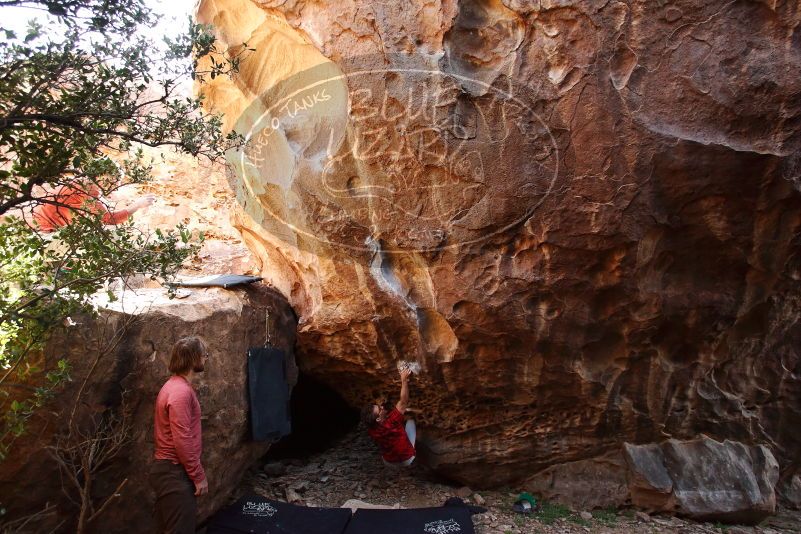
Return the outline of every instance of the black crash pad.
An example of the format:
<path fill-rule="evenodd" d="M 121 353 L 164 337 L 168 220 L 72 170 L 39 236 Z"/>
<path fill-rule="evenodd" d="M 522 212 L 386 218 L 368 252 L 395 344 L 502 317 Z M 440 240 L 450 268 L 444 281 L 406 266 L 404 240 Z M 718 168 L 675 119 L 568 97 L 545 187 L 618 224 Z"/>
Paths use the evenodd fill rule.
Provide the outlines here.
<path fill-rule="evenodd" d="M 217 512 L 208 522 L 207 534 L 233 534 L 246 533 L 269 534 L 342 534 L 351 518 L 351 509 L 305 507 L 267 499 L 256 495 L 248 495 Z"/>
<path fill-rule="evenodd" d="M 389 510 L 383 509 L 357 509 L 344 534 L 475 534 L 470 508 L 464 506 L 442 506 L 444 507 Z"/>
<path fill-rule="evenodd" d="M 182 280 L 174 282 L 172 285 L 182 287 L 221 287 L 226 289 L 234 286 L 253 283 L 262 280 L 262 277 L 230 274 L 224 274 L 220 275 L 212 275 L 196 278 Z"/>
<path fill-rule="evenodd" d="M 257 441 L 277 440 L 291 433 L 290 402 L 290 392 L 288 384 L 286 369 L 286 357 L 284 351 L 273 347 L 256 347 L 248 350 L 248 376 L 252 440 Z"/>

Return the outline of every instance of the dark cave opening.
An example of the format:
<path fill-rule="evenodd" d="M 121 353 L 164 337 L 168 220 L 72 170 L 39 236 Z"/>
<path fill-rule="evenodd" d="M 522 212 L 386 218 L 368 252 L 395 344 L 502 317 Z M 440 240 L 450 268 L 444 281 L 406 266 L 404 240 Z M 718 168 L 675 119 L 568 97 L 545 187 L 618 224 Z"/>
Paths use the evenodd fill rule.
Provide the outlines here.
<path fill-rule="evenodd" d="M 354 430 L 359 425 L 359 410 L 349 406 L 339 394 L 330 387 L 311 376 L 301 372 L 291 394 L 290 403 L 292 430 L 290 434 L 272 445 L 264 459 L 269 460 L 302 458 L 325 451 L 336 441 Z"/>

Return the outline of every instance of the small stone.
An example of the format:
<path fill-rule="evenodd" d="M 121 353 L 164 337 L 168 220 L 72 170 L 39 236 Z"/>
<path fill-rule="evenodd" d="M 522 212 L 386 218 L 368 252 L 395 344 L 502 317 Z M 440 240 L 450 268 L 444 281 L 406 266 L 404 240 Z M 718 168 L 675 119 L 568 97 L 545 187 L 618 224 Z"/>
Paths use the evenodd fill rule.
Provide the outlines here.
<path fill-rule="evenodd" d="M 590 521 L 594 518 L 593 517 L 591 513 L 586 511 L 583 511 L 579 513 L 580 518 L 585 521 Z"/>
<path fill-rule="evenodd" d="M 300 493 L 303 493 L 308 489 L 309 485 L 308 481 L 302 480 L 304 481 L 299 481 L 292 484 L 290 486 L 292 489 Z"/>
<path fill-rule="evenodd" d="M 330 477 L 326 475 L 327 476 L 323 476 L 320 478 L 320 482 L 325 483 L 329 480 Z"/>
<path fill-rule="evenodd" d="M 461 498 L 467 498 L 471 496 L 473 492 L 469 487 L 464 486 L 455 491 L 455 495 Z"/>
<path fill-rule="evenodd" d="M 273 476 L 283 476 L 286 472 L 286 467 L 283 463 L 276 462 L 265 464 L 262 470 L 266 475 Z"/>
<path fill-rule="evenodd" d="M 639 521 L 647 523 L 651 522 L 651 518 L 648 514 L 641 511 L 635 511 L 635 516 Z"/>
<path fill-rule="evenodd" d="M 285 490 L 286 500 L 290 503 L 301 503 L 302 499 L 300 495 L 293 489 L 288 486 Z"/>
<path fill-rule="evenodd" d="M 484 505 L 486 501 L 485 500 L 480 494 L 476 493 L 474 494 L 473 495 L 473 500 L 477 505 L 482 506 Z"/>

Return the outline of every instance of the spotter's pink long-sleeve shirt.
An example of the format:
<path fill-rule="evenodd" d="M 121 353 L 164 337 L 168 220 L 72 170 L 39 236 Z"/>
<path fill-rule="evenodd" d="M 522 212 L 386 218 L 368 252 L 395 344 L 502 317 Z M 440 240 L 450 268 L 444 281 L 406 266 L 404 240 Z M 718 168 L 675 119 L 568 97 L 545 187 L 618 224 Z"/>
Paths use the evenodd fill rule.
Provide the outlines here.
<path fill-rule="evenodd" d="M 96 185 L 92 184 L 84 191 L 74 187 L 66 186 L 60 187 L 52 199 L 59 204 L 55 205 L 43 203 L 36 206 L 33 211 L 33 218 L 43 232 L 52 232 L 70 223 L 73 218 L 72 209 L 86 209 L 91 212 L 102 215 L 102 222 L 106 224 L 115 225 L 125 221 L 133 212 L 125 209 L 110 211 L 99 199 L 101 192 Z"/>
<path fill-rule="evenodd" d="M 155 459 L 168 460 L 182 465 L 193 482 L 197 484 L 205 480 L 205 473 L 200 461 L 202 450 L 201 427 L 201 410 L 195 391 L 186 379 L 180 376 L 172 376 L 162 387 L 157 397 L 155 405 L 155 423 L 154 427 Z"/>

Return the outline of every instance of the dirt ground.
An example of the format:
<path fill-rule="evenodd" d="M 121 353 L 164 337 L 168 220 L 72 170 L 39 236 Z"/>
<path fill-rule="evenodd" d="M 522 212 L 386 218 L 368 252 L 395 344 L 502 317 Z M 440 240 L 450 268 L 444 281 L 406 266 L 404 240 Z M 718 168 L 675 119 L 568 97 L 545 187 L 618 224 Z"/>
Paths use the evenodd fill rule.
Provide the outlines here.
<path fill-rule="evenodd" d="M 630 510 L 573 510 L 554 504 L 544 503 L 542 511 L 537 515 L 525 516 L 514 513 L 510 508 L 518 493 L 511 490 L 474 492 L 467 488 L 444 484 L 422 468 L 398 469 L 384 465 L 369 438 L 364 432 L 355 431 L 340 439 L 326 451 L 303 459 L 293 458 L 269 461 L 253 467 L 246 476 L 232 501 L 249 491 L 273 499 L 301 503 L 309 506 L 338 507 L 350 499 L 356 499 L 370 503 L 408 508 L 442 505 L 449 496 L 460 496 L 470 503 L 485 506 L 489 511 L 473 517 L 478 534 L 536 533 L 551 534 L 618 533 L 631 534 L 801 534 L 801 513 L 784 510 L 756 527 L 693 522 L 670 516 L 650 516 Z"/>

